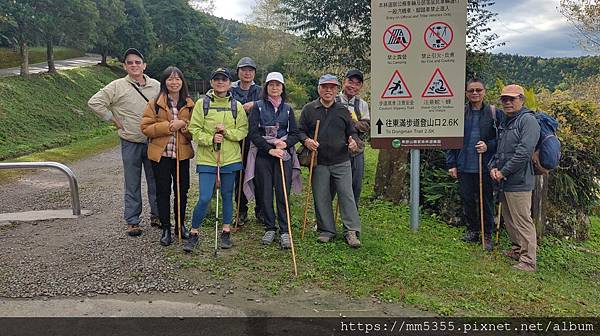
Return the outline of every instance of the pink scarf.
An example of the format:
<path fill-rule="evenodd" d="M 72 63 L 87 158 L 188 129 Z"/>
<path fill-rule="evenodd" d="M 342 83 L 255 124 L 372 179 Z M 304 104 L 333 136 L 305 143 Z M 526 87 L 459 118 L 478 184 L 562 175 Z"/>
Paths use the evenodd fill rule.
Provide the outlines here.
<path fill-rule="evenodd" d="M 271 102 L 275 109 L 276 111 L 281 104 L 282 102 L 282 97 L 280 96 L 275 97 L 269 96 L 268 95 L 268 100 Z"/>

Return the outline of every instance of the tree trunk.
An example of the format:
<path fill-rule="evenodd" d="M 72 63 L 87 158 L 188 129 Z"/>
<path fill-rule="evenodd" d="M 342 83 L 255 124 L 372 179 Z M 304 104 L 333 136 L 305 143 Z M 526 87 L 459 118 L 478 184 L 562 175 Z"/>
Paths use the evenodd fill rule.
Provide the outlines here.
<path fill-rule="evenodd" d="M 101 54 L 101 60 L 100 65 L 105 66 L 107 66 L 107 62 L 108 52 L 107 50 L 103 50 Z"/>
<path fill-rule="evenodd" d="M 409 178 L 408 151 L 404 149 L 393 149 L 391 150 L 380 150 L 379 154 L 374 187 L 376 196 L 396 203 L 404 203 L 408 202 L 409 190 L 408 184 Z"/>
<path fill-rule="evenodd" d="M 53 44 L 53 43 L 52 39 L 48 39 L 46 45 L 47 43 L 47 57 L 48 69 L 48 73 L 55 73 L 57 72 L 54 61 Z"/>
<path fill-rule="evenodd" d="M 543 175 L 535 175 L 535 184 L 534 189 L 532 195 L 532 216 L 536 229 L 537 236 L 538 240 L 542 239 L 545 232 L 546 221 L 547 201 L 548 187 L 550 180 L 549 176 Z"/>
<path fill-rule="evenodd" d="M 28 51 L 28 47 L 27 42 L 23 39 L 21 39 L 19 43 L 20 45 L 21 66 L 20 71 L 20 76 L 25 77 L 29 77 L 29 68 Z"/>

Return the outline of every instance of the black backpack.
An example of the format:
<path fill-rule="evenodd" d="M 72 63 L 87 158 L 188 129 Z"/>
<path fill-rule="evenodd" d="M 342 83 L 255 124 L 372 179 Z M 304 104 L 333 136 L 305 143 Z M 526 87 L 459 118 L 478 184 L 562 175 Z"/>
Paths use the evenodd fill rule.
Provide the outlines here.
<path fill-rule="evenodd" d="M 230 108 L 222 107 L 218 107 L 212 108 L 218 111 L 231 111 L 234 119 L 234 124 L 235 122 L 236 124 L 238 111 L 237 106 L 237 100 L 236 100 L 232 97 L 230 97 Z M 207 96 L 204 96 L 203 101 L 203 112 L 205 117 L 206 117 L 210 108 L 211 99 Z"/>

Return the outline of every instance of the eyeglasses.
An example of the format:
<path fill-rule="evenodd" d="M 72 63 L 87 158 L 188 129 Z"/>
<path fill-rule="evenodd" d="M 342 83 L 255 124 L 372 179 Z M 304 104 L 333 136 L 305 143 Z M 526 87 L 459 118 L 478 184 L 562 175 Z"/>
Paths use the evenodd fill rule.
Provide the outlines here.
<path fill-rule="evenodd" d="M 501 97 L 500 98 L 500 102 L 504 103 L 509 102 L 511 102 L 517 99 L 519 97 L 503 96 Z"/>
<path fill-rule="evenodd" d="M 138 65 L 141 65 L 143 62 L 139 60 L 131 61 L 133 60 L 130 60 L 126 61 L 127 66 L 128 65 L 132 65 L 134 64 Z"/>
<path fill-rule="evenodd" d="M 485 90 L 481 88 L 477 88 L 475 89 L 470 89 L 466 90 L 466 92 L 471 93 L 480 93 L 484 91 Z"/>

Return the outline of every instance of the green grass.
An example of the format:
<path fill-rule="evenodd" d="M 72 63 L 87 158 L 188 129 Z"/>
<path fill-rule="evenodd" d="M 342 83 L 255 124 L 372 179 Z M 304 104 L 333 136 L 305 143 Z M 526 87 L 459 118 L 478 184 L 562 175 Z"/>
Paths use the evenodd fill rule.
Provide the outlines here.
<path fill-rule="evenodd" d="M 0 48 L 0 69 L 16 67 L 19 67 L 21 63 L 21 59 L 19 53 L 9 48 Z M 85 55 L 85 52 L 75 49 L 70 48 L 56 47 L 54 50 L 54 54 L 55 60 L 61 60 L 83 56 Z M 29 64 L 33 64 L 37 63 L 46 62 L 46 47 L 35 47 L 29 49 Z"/>
<path fill-rule="evenodd" d="M 584 243 L 562 241 L 549 237 L 542 242 L 538 252 L 538 272 L 533 274 L 516 271 L 511 268 L 512 263 L 499 252 L 510 247 L 507 237 L 501 237 L 500 248 L 493 253 L 484 253 L 479 246 L 462 242 L 463 229 L 449 226 L 435 218 L 422 216 L 420 231 L 412 232 L 409 227 L 409 212 L 406 206 L 373 199 L 371 192 L 378 152 L 368 148 L 364 193 L 360 212 L 363 228 L 361 249 L 352 250 L 340 239 L 330 244 L 317 244 L 315 233 L 308 228 L 305 239 L 300 239 L 300 228 L 303 216 L 304 195 L 292 197 L 292 218 L 299 276 L 293 277 L 290 251 L 280 251 L 276 246 L 263 247 L 259 244 L 263 229 L 252 223 L 234 235 L 236 246 L 230 251 L 219 251 L 219 258 L 213 258 L 214 215 L 209 214 L 201 231 L 201 247 L 190 256 L 183 253 L 177 244 L 167 249 L 167 257 L 193 278 L 210 275 L 215 280 L 223 280 L 260 291 L 268 295 L 280 295 L 293 288 L 314 286 L 343 293 L 351 297 L 377 297 L 382 300 L 406 304 L 442 315 L 467 316 L 598 316 L 600 309 L 600 220 L 593 218 L 592 239 Z M 190 192 L 190 210 L 195 203 L 198 193 Z"/>
<path fill-rule="evenodd" d="M 116 68 L 111 68 L 96 66 L 63 71 L 56 74 L 47 74 L 35 75 L 28 79 L 17 77 L 0 78 L 0 141 L 0 161 L 69 144 L 73 142 L 111 133 L 111 129 L 109 125 L 94 114 L 87 106 L 87 100 L 102 87 L 123 74 Z"/>

